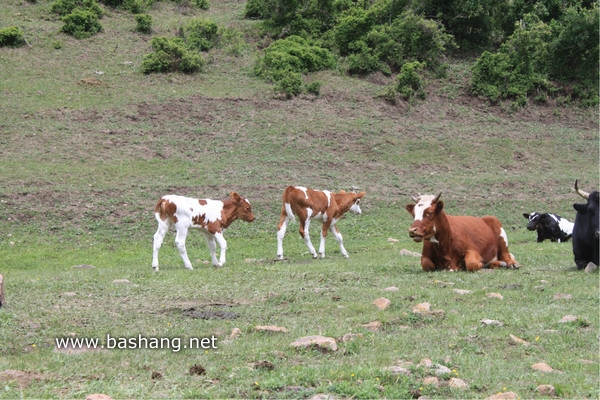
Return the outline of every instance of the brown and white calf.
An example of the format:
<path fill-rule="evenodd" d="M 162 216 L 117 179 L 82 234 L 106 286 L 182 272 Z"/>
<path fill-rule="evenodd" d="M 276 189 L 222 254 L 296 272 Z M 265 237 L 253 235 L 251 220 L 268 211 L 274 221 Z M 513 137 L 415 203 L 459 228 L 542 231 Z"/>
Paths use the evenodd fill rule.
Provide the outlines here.
<path fill-rule="evenodd" d="M 310 221 L 314 219 L 322 221 L 321 238 L 319 249 L 320 258 L 325 258 L 325 243 L 327 232 L 331 231 L 339 245 L 342 255 L 347 258 L 348 254 L 343 245 L 343 238 L 336 225 L 340 218 L 349 210 L 354 213 L 361 214 L 360 204 L 361 198 L 367 193 L 347 193 L 343 190 L 336 194 L 329 191 L 314 190 L 304 187 L 296 187 L 290 186 L 285 189 L 283 196 L 283 201 L 280 219 L 277 230 L 278 247 L 277 254 L 278 259 L 283 259 L 283 241 L 289 221 L 295 219 L 295 214 L 299 219 L 299 231 L 314 259 L 318 257 L 310 239 L 309 232 Z"/>
<path fill-rule="evenodd" d="M 441 193 L 436 196 L 429 196 L 412 197 L 416 204 L 410 204 L 405 207 L 413 217 L 414 221 L 409 229 L 409 235 L 415 242 L 423 242 L 421 264 L 423 271 L 448 270 L 454 271 L 462 269 L 469 271 L 476 271 L 485 266 L 493 268 L 501 267 L 518 268 L 518 264 L 508 250 L 508 241 L 506 233 L 498 219 L 492 216 L 488 216 L 480 218 L 469 216 L 450 216 L 443 211 L 444 205 L 440 199 Z"/>
<path fill-rule="evenodd" d="M 223 266 L 226 258 L 227 243 L 223 236 L 223 231 L 234 221 L 239 218 L 247 222 L 252 222 L 255 218 L 252 212 L 250 202 L 235 192 L 231 192 L 229 200 L 198 199 L 174 195 L 167 195 L 160 198 L 155 207 L 155 216 L 158 223 L 158 228 L 154 236 L 152 266 L 155 271 L 159 270 L 158 253 L 166 233 L 173 226 L 176 231 L 175 243 L 187 269 L 193 269 L 187 254 L 185 243 L 189 229 L 198 229 L 204 233 L 211 255 L 213 266 Z M 219 261 L 216 257 L 217 242 L 221 250 Z"/>

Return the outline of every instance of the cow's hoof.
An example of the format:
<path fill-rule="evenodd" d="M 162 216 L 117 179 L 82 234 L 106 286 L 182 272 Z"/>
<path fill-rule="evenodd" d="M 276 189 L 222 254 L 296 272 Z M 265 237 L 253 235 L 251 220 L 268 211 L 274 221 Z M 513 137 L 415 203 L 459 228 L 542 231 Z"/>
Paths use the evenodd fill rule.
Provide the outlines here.
<path fill-rule="evenodd" d="M 152 266 L 153 270 L 155 271 L 159 271 L 159 267 L 157 266 Z"/>

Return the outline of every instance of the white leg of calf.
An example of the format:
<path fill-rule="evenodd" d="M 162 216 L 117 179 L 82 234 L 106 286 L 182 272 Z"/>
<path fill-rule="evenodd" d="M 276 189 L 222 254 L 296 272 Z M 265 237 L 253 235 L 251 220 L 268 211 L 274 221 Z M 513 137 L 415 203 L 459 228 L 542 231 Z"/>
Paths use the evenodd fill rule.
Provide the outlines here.
<path fill-rule="evenodd" d="M 222 266 L 225 264 L 226 260 L 227 243 L 223 236 L 223 234 L 219 232 L 215 233 L 215 237 L 219 245 L 220 249 L 220 257 L 219 261 L 218 266 Z"/>
<path fill-rule="evenodd" d="M 307 218 L 304 229 L 304 240 L 313 258 L 317 258 L 317 253 L 310 239 L 309 231 L 310 223 L 310 218 Z"/>
<path fill-rule="evenodd" d="M 218 266 L 218 261 L 216 255 L 217 244 L 215 238 L 212 234 L 208 233 L 205 234 L 205 235 L 208 247 L 210 252 L 212 265 L 217 266 Z"/>
<path fill-rule="evenodd" d="M 323 236 L 321 232 L 320 241 L 319 251 L 319 255 L 321 258 L 325 258 L 325 245 L 326 237 Z"/>
<path fill-rule="evenodd" d="M 168 230 L 168 226 L 163 223 L 159 223 L 159 227 L 154 235 L 153 248 L 153 255 L 152 266 L 155 271 L 159 271 L 159 266 L 158 255 L 159 251 L 165 236 Z"/>
<path fill-rule="evenodd" d="M 330 230 L 338 244 L 339 244 L 341 253 L 346 258 L 350 257 L 349 256 L 349 255 L 343 244 L 343 236 L 335 226 L 335 225 L 330 226 Z"/>
<path fill-rule="evenodd" d="M 286 233 L 287 227 L 287 225 L 289 220 L 290 219 L 286 218 L 283 223 L 281 227 L 277 232 L 277 255 L 278 259 L 282 260 L 284 258 L 283 253 L 283 240 Z"/>
<path fill-rule="evenodd" d="M 188 257 L 186 248 L 185 243 L 187 235 L 187 229 L 177 230 L 175 241 L 175 244 L 178 249 L 183 261 L 186 268 L 192 270 L 193 268 L 191 263 Z"/>

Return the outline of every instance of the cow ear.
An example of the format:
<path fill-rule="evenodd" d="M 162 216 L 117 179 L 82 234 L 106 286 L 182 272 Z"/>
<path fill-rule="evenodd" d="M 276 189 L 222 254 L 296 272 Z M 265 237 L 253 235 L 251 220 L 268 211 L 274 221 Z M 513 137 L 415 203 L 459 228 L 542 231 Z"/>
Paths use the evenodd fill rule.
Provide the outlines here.
<path fill-rule="evenodd" d="M 529 218 L 529 214 L 525 213 L 523 213 L 523 217 L 527 218 L 528 220 Z"/>
<path fill-rule="evenodd" d="M 414 215 L 414 210 L 415 204 L 409 204 L 405 206 L 406 210 L 414 217 L 415 213 Z"/>
<path fill-rule="evenodd" d="M 574 203 L 573 206 L 574 208 L 578 213 L 585 214 L 587 213 L 587 204 Z"/>
<path fill-rule="evenodd" d="M 435 208 L 435 213 L 438 214 L 443 210 L 444 203 L 442 202 L 444 201 L 437 201 Z"/>
<path fill-rule="evenodd" d="M 365 196 L 366 194 L 366 192 L 362 191 L 363 192 L 359 192 L 357 195 L 357 198 L 361 198 Z"/>
<path fill-rule="evenodd" d="M 340 189 L 339 194 L 346 194 L 346 191 L 345 190 L 341 190 Z"/>
<path fill-rule="evenodd" d="M 237 193 L 236 192 L 232 192 L 230 193 L 230 197 L 234 202 L 238 203 L 242 201 L 242 200 L 241 196 Z"/>

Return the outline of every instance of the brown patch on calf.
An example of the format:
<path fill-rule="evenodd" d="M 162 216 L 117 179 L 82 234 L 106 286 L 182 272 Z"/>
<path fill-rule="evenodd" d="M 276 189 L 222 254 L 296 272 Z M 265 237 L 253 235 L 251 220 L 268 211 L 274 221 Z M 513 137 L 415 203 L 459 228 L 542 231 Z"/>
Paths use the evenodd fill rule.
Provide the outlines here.
<path fill-rule="evenodd" d="M 160 219 L 163 221 L 169 218 L 173 223 L 177 223 L 178 220 L 175 214 L 177 210 L 176 204 L 169 201 L 163 198 L 160 198 L 155 208 L 155 212 L 159 214 Z"/>

